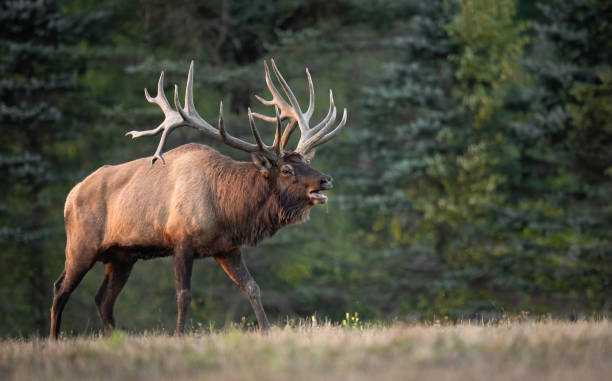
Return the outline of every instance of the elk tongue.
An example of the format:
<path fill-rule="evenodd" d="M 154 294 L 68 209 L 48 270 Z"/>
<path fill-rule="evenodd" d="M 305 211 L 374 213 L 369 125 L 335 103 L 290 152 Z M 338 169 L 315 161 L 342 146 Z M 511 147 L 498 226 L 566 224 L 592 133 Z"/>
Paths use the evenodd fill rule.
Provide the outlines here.
<path fill-rule="evenodd" d="M 327 196 L 323 194 L 319 193 L 319 191 L 312 191 L 308 193 L 310 198 L 314 203 L 325 203 L 327 200 Z"/>

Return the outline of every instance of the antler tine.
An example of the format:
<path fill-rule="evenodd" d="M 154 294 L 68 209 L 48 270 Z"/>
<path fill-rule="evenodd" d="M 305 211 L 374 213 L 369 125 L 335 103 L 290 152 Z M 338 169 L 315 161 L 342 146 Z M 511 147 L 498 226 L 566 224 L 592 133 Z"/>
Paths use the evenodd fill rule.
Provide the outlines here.
<path fill-rule="evenodd" d="M 293 131 L 294 131 L 297 124 L 294 120 L 291 120 L 286 127 L 282 135 L 281 142 L 282 147 L 286 147 L 290 137 Z"/>
<path fill-rule="evenodd" d="M 165 166 L 165 160 L 162 154 L 163 147 L 165 143 L 168 133 L 169 129 L 164 129 L 156 150 L 153 156 L 152 160 L 152 164 L 154 164 L 156 160 L 158 160 L 159 159 Z"/>
<path fill-rule="evenodd" d="M 326 142 L 330 140 L 334 137 L 345 127 L 347 119 L 347 112 L 346 108 L 344 109 L 343 110 L 343 116 L 341 121 L 336 128 L 314 143 L 313 142 L 312 148 L 313 148 Z"/>
<path fill-rule="evenodd" d="M 193 99 L 193 95 L 194 61 L 192 60 L 190 64 L 185 92 L 185 108 L 183 108 L 178 97 L 178 92 L 175 88 L 174 104 L 176 109 L 185 122 L 185 125 L 199 130 L 212 137 L 218 138 L 218 131 L 200 116 L 195 107 Z"/>
<path fill-rule="evenodd" d="M 276 122 L 276 118 L 272 116 L 269 116 L 255 112 L 251 114 L 256 118 L 263 120 L 270 123 L 274 123 Z M 257 95 L 254 97 L 259 98 Z M 275 107 L 277 107 L 276 104 Z"/>
<path fill-rule="evenodd" d="M 277 105 L 281 112 L 281 117 L 284 118 L 290 117 L 294 114 L 289 104 L 285 101 L 280 93 L 274 84 L 271 78 L 268 66 L 266 61 L 264 61 L 265 80 L 269 90 L 273 98 L 272 100 L 268 101 L 260 97 L 256 98 L 265 105 L 269 106 L 273 105 Z"/>
<path fill-rule="evenodd" d="M 281 120 L 278 107 L 276 105 L 275 107 L 276 125 L 275 136 L 273 144 L 273 149 L 277 155 L 279 158 L 284 150 L 284 145 L 282 144 L 281 137 Z"/>
<path fill-rule="evenodd" d="M 336 116 L 336 108 L 334 103 L 333 94 L 332 90 L 330 88 L 330 106 L 327 114 L 323 120 L 318 124 L 315 127 L 311 128 L 312 133 L 315 133 L 326 126 L 331 121 L 329 120 L 334 120 L 335 122 Z"/>
<path fill-rule="evenodd" d="M 258 130 L 255 124 L 252 113 L 250 108 L 248 108 L 248 115 L 250 128 L 253 135 L 260 150 L 263 151 L 267 149 L 269 147 L 266 147 L 262 140 Z"/>
<path fill-rule="evenodd" d="M 180 125 L 188 126 L 197 129 L 206 134 L 212 137 L 218 137 L 217 130 L 208 123 L 202 119 L 196 111 L 194 105 L 191 109 L 186 105 L 189 103 L 193 104 L 193 100 L 188 98 L 186 94 L 186 104 L 185 108 L 183 108 L 178 95 L 178 87 L 179 86 L 175 85 L 174 102 L 175 108 L 182 119 L 182 123 Z"/>
<path fill-rule="evenodd" d="M 193 81 L 194 61 L 192 60 L 190 64 L 185 92 L 185 107 L 187 111 L 199 116 L 195 107 L 193 100 Z"/>
<path fill-rule="evenodd" d="M 219 137 L 220 135 L 222 141 L 227 144 L 231 146 L 233 146 L 232 145 L 231 141 L 227 138 L 227 135 L 224 127 L 223 112 L 223 104 L 221 100 L 220 104 L 219 113 L 218 123 Z"/>
<path fill-rule="evenodd" d="M 334 137 L 345 127 L 347 119 L 347 112 L 346 107 L 343 111 L 343 116 L 341 122 L 330 132 L 322 136 L 325 131 L 327 130 L 327 126 L 320 131 L 305 142 L 301 148 L 299 145 L 297 149 L 296 147 L 296 152 L 304 153 L 308 152 L 314 148 L 330 140 Z"/>
<path fill-rule="evenodd" d="M 161 108 L 164 113 L 171 111 L 171 107 L 165 95 L 164 88 L 164 78 L 165 74 L 164 71 L 161 71 L 160 76 L 158 82 L 157 90 L 157 94 L 155 98 L 151 97 L 148 92 L 147 88 L 144 89 L 146 98 L 149 103 L 156 104 Z"/>
<path fill-rule="evenodd" d="M 306 73 L 309 87 L 309 105 L 307 110 L 305 114 L 305 118 L 308 122 L 309 121 L 314 111 L 314 96 L 315 98 L 314 88 L 311 76 L 309 71 L 307 67 L 306 69 Z"/>
<path fill-rule="evenodd" d="M 219 120 L 219 125 L 218 132 L 221 139 L 224 143 L 234 148 L 248 152 L 260 151 L 265 149 L 265 145 L 261 142 L 261 138 L 255 126 L 255 130 L 252 125 L 251 128 L 256 139 L 257 143 L 256 145 L 243 141 L 234 137 L 227 133 L 224 127 L 222 112 L 222 102 L 220 103 Z"/>
<path fill-rule="evenodd" d="M 289 99 L 289 101 L 292 107 L 291 114 L 297 121 L 300 130 L 304 133 L 308 130 L 308 121 L 305 116 L 302 112 L 299 104 L 294 94 L 282 75 L 276 66 L 274 59 L 271 59 L 272 68 L 285 93 Z"/>
<path fill-rule="evenodd" d="M 222 141 L 227 144 L 231 146 L 232 146 L 232 142 L 228 139 L 224 126 L 223 113 L 223 104 L 221 100 L 220 104 L 219 113 L 218 123 L 219 137 L 220 135 Z"/>

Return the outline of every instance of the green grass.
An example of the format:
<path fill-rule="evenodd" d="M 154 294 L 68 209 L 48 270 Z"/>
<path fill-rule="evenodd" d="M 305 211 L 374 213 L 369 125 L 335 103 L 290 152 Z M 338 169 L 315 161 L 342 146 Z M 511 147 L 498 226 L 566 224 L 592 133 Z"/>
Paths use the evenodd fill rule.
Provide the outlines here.
<path fill-rule="evenodd" d="M 425 380 L 605 380 L 612 374 L 612 323 L 605 320 L 597 322 L 507 322 L 491 325 L 461 323 L 456 325 L 406 325 L 345 327 L 327 324 L 312 327 L 305 324 L 298 327 L 276 327 L 266 336 L 238 329 L 229 329 L 211 333 L 192 333 L 183 337 L 176 337 L 160 334 L 132 334 L 117 332 L 109 338 L 95 337 L 76 337 L 53 342 L 41 339 L 0 340 L 0 374 L 4 380 L 80 379 L 97 380 L 245 380 L 310 380 L 317 379 L 382 380 Z"/>

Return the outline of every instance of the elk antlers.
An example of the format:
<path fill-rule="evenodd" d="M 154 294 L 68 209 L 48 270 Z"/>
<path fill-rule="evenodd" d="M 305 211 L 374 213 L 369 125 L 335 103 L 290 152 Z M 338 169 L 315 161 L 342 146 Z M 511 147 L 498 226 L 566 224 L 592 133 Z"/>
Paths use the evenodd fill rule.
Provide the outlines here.
<path fill-rule="evenodd" d="M 269 90 L 272 95 L 272 100 L 266 100 L 258 96 L 255 97 L 264 105 L 277 107 L 281 110 L 280 119 L 290 119 L 290 123 L 286 127 L 282 137 L 282 146 L 286 144 L 297 122 L 301 135 L 295 152 L 304 155 L 317 146 L 322 144 L 328 141 L 338 134 L 345 126 L 347 117 L 347 112 L 345 107 L 341 121 L 332 131 L 327 132 L 334 123 L 336 119 L 336 108 L 334 103 L 332 90 L 330 88 L 330 105 L 328 113 L 324 119 L 314 127 L 310 128 L 309 123 L 314 111 L 314 89 L 312 79 L 308 69 L 306 67 L 306 72 L 309 88 L 309 105 L 306 113 L 302 112 L 301 108 L 293 92 L 276 66 L 274 60 L 271 58 L 271 65 L 275 75 L 283 90 L 289 100 L 288 104 L 275 86 L 271 78 L 267 63 L 264 60 L 265 75 L 265 79 Z M 274 118 L 254 112 L 253 116 L 269 122 L 275 122 Z"/>
<path fill-rule="evenodd" d="M 167 136 L 177 127 L 186 126 L 194 128 L 213 138 L 218 139 L 230 146 L 248 152 L 267 152 L 279 158 L 285 151 L 285 147 L 296 124 L 300 127 L 301 135 L 296 151 L 303 155 L 317 146 L 331 139 L 345 126 L 347 114 L 345 108 L 342 120 L 338 126 L 330 132 L 326 133 L 336 118 L 336 109 L 334 105 L 332 93 L 330 89 L 330 108 L 326 117 L 317 126 L 310 128 L 308 124 L 314 110 L 314 91 L 311 76 L 306 68 L 309 85 L 310 97 L 308 110 L 303 113 L 292 91 L 276 67 L 274 60 L 271 60 L 273 69 L 276 76 L 289 100 L 290 104 L 285 101 L 272 82 L 266 61 L 264 61 L 266 83 L 274 99 L 268 101 L 260 97 L 256 96 L 264 105 L 275 106 L 275 117 L 268 116 L 248 111 L 249 122 L 256 144 L 249 143 L 232 136 L 225 130 L 222 116 L 223 108 L 222 101 L 220 104 L 218 128 L 213 127 L 200 116 L 195 108 L 193 100 L 193 77 L 194 61 L 190 65 L 185 93 L 185 105 L 183 109 L 178 96 L 178 86 L 175 84 L 174 101 L 175 110 L 171 107 L 164 93 L 164 71 L 161 72 L 156 97 L 151 97 L 147 89 L 144 90 L 147 101 L 160 107 L 165 117 L 163 122 L 156 128 L 144 131 L 131 131 L 125 134 L 135 138 L 146 136 L 153 136 L 163 132 L 152 160 L 153 165 L 158 158 L 165 164 L 162 152 Z M 253 117 L 277 124 L 274 142 L 272 146 L 265 145 L 262 140 L 254 121 Z M 290 119 L 281 136 L 281 123 L 283 119 Z"/>

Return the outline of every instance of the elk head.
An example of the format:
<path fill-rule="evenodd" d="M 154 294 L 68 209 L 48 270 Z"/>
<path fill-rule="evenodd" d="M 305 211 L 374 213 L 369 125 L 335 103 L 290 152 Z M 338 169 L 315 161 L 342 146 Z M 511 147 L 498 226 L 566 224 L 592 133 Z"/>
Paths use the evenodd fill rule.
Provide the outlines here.
<path fill-rule="evenodd" d="M 310 167 L 310 161 L 314 156 L 316 147 L 328 141 L 338 134 L 346 125 L 347 113 L 345 108 L 340 123 L 330 131 L 336 120 L 336 110 L 331 89 L 329 111 L 322 121 L 313 127 L 308 124 L 314 111 L 314 87 L 309 71 L 305 69 L 309 86 L 309 105 L 307 111 L 303 113 L 295 95 L 271 59 L 271 65 L 274 73 L 288 100 L 281 95 L 271 78 L 268 64 L 264 61 L 265 79 L 272 96 L 272 100 L 266 100 L 258 96 L 255 97 L 266 106 L 274 106 L 276 116 L 269 116 L 248 111 L 249 124 L 256 144 L 246 142 L 231 135 L 225 130 L 223 120 L 223 107 L 221 102 L 217 129 L 206 122 L 196 111 L 193 101 L 193 60 L 190 65 L 185 94 L 185 108 L 181 104 L 178 97 L 178 88 L 175 84 L 174 102 L 175 108 L 171 107 L 164 93 L 163 87 L 164 73 L 159 76 L 157 97 L 151 97 L 145 88 L 145 96 L 148 101 L 158 105 L 165 115 L 164 121 L 155 129 L 144 131 L 131 131 L 126 134 L 133 138 L 155 135 L 162 132 L 162 136 L 152 160 L 153 165 L 157 159 L 166 164 L 161 152 L 168 134 L 177 127 L 186 126 L 194 128 L 234 148 L 250 153 L 253 163 L 263 177 L 273 185 L 273 189 L 277 189 L 281 199 L 286 205 L 307 207 L 316 204 L 321 204 L 327 202 L 327 197 L 319 192 L 332 188 L 332 178 Z M 264 143 L 254 122 L 254 117 L 276 124 L 275 139 L 270 147 Z M 292 151 L 286 147 L 290 137 L 297 125 L 301 133 L 296 149 Z M 283 121 L 288 121 L 283 129 Z"/>

